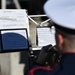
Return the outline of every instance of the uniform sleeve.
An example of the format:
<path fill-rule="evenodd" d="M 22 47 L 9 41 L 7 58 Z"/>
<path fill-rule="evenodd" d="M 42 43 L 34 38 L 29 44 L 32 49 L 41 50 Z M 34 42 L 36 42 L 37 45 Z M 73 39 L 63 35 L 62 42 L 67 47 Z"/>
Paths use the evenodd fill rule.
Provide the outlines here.
<path fill-rule="evenodd" d="M 53 68 L 43 66 L 39 66 L 34 68 L 33 68 L 29 71 L 27 75 L 46 75 L 48 72 L 53 71 Z"/>

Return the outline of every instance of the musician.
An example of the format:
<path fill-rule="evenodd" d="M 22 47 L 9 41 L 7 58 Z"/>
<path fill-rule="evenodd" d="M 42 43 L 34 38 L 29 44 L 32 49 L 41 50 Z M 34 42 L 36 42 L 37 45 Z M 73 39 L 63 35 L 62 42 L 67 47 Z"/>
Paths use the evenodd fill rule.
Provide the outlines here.
<path fill-rule="evenodd" d="M 28 75 L 75 75 L 75 0 L 49 0 L 45 3 L 44 8 L 44 10 L 48 17 L 49 18 L 51 19 L 52 23 L 55 27 L 55 35 L 56 43 L 56 47 L 62 54 L 62 56 L 59 64 L 54 66 L 53 68 L 49 67 L 41 66 L 40 65 L 36 67 L 35 67 L 29 71 Z"/>

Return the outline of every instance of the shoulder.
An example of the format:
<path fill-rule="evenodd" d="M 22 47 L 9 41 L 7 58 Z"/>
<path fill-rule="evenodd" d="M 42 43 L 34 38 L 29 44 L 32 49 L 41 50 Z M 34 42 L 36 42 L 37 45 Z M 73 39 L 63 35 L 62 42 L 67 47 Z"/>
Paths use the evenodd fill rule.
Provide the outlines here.
<path fill-rule="evenodd" d="M 37 66 L 33 68 L 29 71 L 27 75 L 47 75 L 48 74 L 53 75 L 53 73 L 57 67 L 57 65 L 56 65 L 52 68 L 44 66 Z"/>

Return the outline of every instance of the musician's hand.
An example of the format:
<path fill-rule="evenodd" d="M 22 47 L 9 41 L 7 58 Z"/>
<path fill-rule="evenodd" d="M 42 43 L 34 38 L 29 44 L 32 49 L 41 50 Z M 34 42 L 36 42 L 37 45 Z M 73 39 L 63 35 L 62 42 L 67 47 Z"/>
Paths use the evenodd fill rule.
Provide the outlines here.
<path fill-rule="evenodd" d="M 52 47 L 52 45 L 50 45 L 46 46 L 42 47 L 42 48 L 39 54 L 38 58 L 36 62 L 42 65 L 44 65 L 46 62 L 48 58 L 48 53 L 49 55 L 48 49 Z"/>

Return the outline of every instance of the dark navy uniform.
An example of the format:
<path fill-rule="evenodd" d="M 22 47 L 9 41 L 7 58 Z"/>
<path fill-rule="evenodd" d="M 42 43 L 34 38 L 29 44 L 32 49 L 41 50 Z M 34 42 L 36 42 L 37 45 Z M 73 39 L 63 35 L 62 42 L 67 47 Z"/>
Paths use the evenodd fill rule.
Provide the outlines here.
<path fill-rule="evenodd" d="M 30 70 L 31 71 L 27 74 L 30 75 L 75 75 L 75 54 L 73 53 L 66 53 L 64 54 L 63 55 L 61 61 L 59 64 L 60 65 L 55 65 L 54 68 L 51 68 L 43 66 L 38 66 Z"/>

